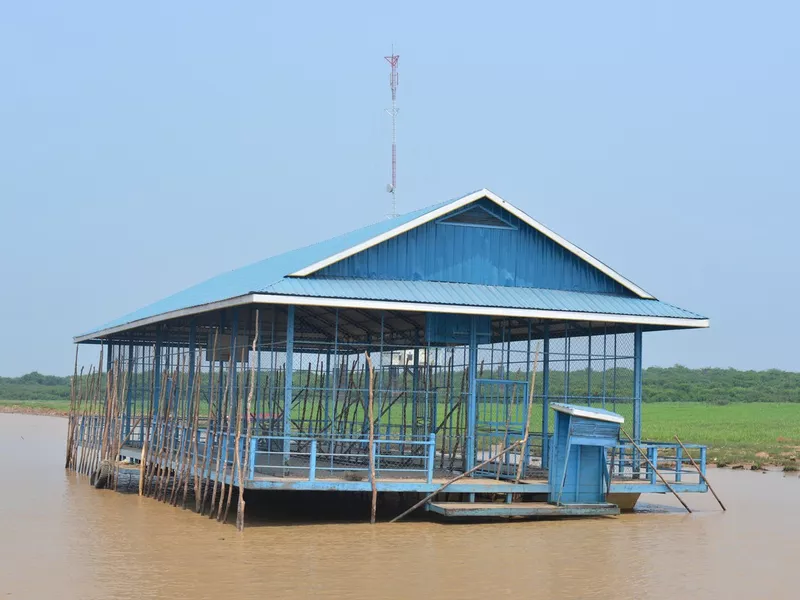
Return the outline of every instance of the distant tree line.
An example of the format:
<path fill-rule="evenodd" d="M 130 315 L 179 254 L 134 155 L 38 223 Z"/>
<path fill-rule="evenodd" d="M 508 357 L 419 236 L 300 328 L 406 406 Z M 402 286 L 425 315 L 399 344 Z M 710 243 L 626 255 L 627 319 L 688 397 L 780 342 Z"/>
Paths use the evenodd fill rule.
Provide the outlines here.
<path fill-rule="evenodd" d="M 800 402 L 800 372 L 788 372 L 775 369 L 763 371 L 746 371 L 716 368 L 692 369 L 678 365 L 671 367 L 650 367 L 644 370 L 643 389 L 645 402 L 669 402 L 686 401 L 716 404 L 726 404 L 732 402 Z M 22 401 L 68 400 L 70 396 L 70 378 L 32 372 L 20 377 L 0 377 L 0 400 Z M 569 387 L 571 395 L 585 395 L 588 390 L 589 373 L 585 370 L 570 372 Z M 629 396 L 629 391 L 621 392 L 622 388 L 630 388 L 634 376 L 629 369 L 616 369 L 620 395 Z M 564 392 L 564 372 L 551 373 L 551 395 L 556 396 Z M 591 379 L 591 395 L 596 397 L 602 396 L 602 373 L 593 371 Z M 606 371 L 606 393 L 610 396 L 613 371 Z M 541 393 L 541 376 L 537 380 L 537 393 Z M 510 378 L 525 377 L 514 373 Z M 490 373 L 484 373 L 483 377 L 492 377 Z M 302 385 L 300 378 L 295 383 Z"/>

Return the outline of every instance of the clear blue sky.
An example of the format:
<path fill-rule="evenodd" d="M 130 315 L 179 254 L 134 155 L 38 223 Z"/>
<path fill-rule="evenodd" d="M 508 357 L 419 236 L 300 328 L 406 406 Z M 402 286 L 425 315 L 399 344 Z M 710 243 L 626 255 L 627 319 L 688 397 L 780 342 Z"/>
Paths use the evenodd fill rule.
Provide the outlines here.
<path fill-rule="evenodd" d="M 800 151 L 800 4 L 793 2 L 422 2 L 390 4 L 379 2 L 6 2 L 0 22 L 0 217 L 0 375 L 17 375 L 32 370 L 62 374 L 71 372 L 72 336 L 222 271 L 382 219 L 389 206 L 390 137 L 388 67 L 383 58 L 394 44 L 400 57 L 398 198 L 401 213 L 487 186 L 660 298 L 711 318 L 711 330 L 647 335 L 646 364 L 800 369 L 798 206 Z"/>

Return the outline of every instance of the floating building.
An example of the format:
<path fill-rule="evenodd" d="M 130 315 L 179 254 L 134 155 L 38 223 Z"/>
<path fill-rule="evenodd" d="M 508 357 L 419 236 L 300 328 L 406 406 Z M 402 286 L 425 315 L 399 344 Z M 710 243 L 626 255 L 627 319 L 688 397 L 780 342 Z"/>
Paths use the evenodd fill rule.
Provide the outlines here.
<path fill-rule="evenodd" d="M 611 268 L 486 189 L 480 191 L 219 275 L 75 338 L 76 344 L 102 344 L 107 380 L 94 391 L 99 409 L 89 409 L 90 379 L 79 377 L 71 420 L 68 464 L 88 472 L 87 461 L 126 459 L 140 468 L 143 493 L 178 496 L 194 489 L 200 511 L 228 485 L 245 490 L 285 490 L 430 494 L 458 475 L 465 475 L 445 488 L 447 503 L 434 496 L 424 506 L 444 515 L 610 514 L 647 492 L 695 492 L 708 489 L 683 448 L 672 443 L 642 440 L 642 357 L 645 332 L 708 327 L 707 318 L 659 300 Z M 705 468 L 705 447 L 686 445 L 702 472 Z"/>

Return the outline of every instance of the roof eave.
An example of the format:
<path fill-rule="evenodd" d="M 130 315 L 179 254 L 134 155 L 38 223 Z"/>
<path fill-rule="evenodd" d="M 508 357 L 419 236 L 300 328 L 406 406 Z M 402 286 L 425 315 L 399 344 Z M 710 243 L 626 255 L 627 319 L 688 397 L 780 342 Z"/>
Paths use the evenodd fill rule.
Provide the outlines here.
<path fill-rule="evenodd" d="M 686 318 L 554 310 L 428 303 L 381 300 L 361 300 L 344 298 L 252 293 L 221 301 L 176 310 L 74 337 L 74 343 L 82 343 L 103 338 L 134 329 L 173 319 L 246 304 L 269 304 L 381 310 L 444 313 L 557 320 L 603 322 L 686 329 L 691 328 L 709 328 L 709 320 L 705 318 Z"/>

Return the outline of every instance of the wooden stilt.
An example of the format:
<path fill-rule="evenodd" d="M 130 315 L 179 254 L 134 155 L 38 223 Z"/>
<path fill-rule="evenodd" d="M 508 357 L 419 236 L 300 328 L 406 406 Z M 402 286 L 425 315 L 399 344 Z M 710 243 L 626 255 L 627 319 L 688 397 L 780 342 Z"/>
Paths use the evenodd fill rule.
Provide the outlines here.
<path fill-rule="evenodd" d="M 241 454 L 240 450 L 241 436 L 241 430 L 243 399 L 243 377 L 238 374 L 234 375 L 238 380 L 236 403 L 235 417 L 236 424 L 234 436 L 233 457 L 230 473 L 230 482 L 227 489 L 227 495 L 224 509 L 222 515 L 222 524 L 226 523 L 232 497 L 234 483 L 239 473 L 241 462 Z M 244 360 L 245 348 L 242 348 L 240 364 L 244 364 Z M 232 428 L 232 424 L 232 418 L 230 424 Z"/>
<path fill-rule="evenodd" d="M 245 509 L 246 505 L 244 495 L 244 490 L 245 468 L 249 474 L 251 435 L 251 409 L 254 390 L 257 384 L 255 376 L 255 360 L 251 360 L 250 371 L 250 383 L 247 396 L 245 416 L 246 420 L 245 445 L 244 460 L 242 465 L 240 462 L 239 479 L 239 489 L 236 526 L 239 531 L 243 531 L 245 519 Z M 254 355 L 257 350 L 259 327 L 259 311 L 256 309 L 255 318 L 255 334 L 251 350 Z"/>
<path fill-rule="evenodd" d="M 528 402 L 526 420 L 522 442 L 522 446 L 520 450 L 520 458 L 515 479 L 515 483 L 519 483 L 523 473 L 523 462 L 527 459 L 526 450 L 530 434 L 530 424 L 532 412 L 532 408 L 535 395 L 535 391 L 536 375 L 538 367 L 540 348 L 538 341 L 535 352 L 533 367 L 531 373 L 530 386 L 528 392 Z M 545 431 L 542 435 L 546 435 Z"/>

